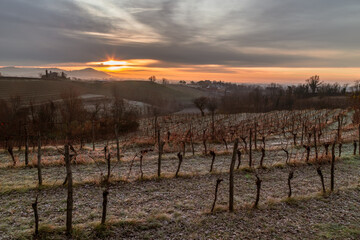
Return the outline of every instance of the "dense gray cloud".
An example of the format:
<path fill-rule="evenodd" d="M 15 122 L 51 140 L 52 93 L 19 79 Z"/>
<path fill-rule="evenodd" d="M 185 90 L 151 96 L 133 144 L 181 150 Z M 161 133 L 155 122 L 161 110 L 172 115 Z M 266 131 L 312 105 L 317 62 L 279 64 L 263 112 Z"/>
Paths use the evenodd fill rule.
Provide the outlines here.
<path fill-rule="evenodd" d="M 360 39 L 360 19 L 358 15 L 360 8 L 360 2 L 356 0 L 337 1 L 333 0 L 241 0 L 202 0 L 197 1 L 189 0 L 178 1 L 168 0 L 124 0 L 120 1 L 112 0 L 97 1 L 93 0 L 0 0 L 0 65 L 28 65 L 70 62 L 82 62 L 99 61 L 108 55 L 128 59 L 158 59 L 162 66 L 214 64 L 241 67 L 360 67 L 360 48 L 358 43 Z"/>

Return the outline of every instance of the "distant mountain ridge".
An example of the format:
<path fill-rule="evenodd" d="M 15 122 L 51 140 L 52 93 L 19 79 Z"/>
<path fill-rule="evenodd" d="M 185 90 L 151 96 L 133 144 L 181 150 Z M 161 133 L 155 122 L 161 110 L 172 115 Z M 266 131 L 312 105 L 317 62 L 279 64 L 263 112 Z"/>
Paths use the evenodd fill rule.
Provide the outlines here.
<path fill-rule="evenodd" d="M 34 68 L 6 67 L 2 67 L 1 69 L 0 67 L 0 72 L 2 76 L 24 77 L 38 77 L 41 75 L 39 74 L 44 74 L 46 69 L 49 71 L 56 72 L 63 72 L 68 75 L 67 76 L 71 78 L 90 79 L 95 79 L 93 80 L 100 79 L 110 79 L 112 76 L 104 72 L 96 70 L 92 68 L 86 68 L 78 70 L 68 71 L 58 68 Z"/>

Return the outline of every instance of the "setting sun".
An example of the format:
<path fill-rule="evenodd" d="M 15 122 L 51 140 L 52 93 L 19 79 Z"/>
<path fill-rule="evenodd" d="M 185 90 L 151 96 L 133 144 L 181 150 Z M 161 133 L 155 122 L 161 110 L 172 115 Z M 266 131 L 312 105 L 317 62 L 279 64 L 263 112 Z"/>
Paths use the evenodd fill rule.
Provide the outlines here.
<path fill-rule="evenodd" d="M 144 70 L 148 70 L 149 72 L 149 65 L 159 62 L 157 60 L 149 59 L 135 59 L 117 60 L 113 58 L 105 61 L 93 62 L 88 62 L 87 65 L 93 67 L 97 70 L 107 72 L 113 73 L 115 74 L 121 71 L 123 73 L 126 69 L 128 73 L 129 72 Z"/>
<path fill-rule="evenodd" d="M 125 65 L 129 64 L 125 61 L 111 60 L 107 60 L 109 61 L 103 62 L 100 64 L 112 66 L 117 65 L 115 66 L 120 65 Z"/>
<path fill-rule="evenodd" d="M 89 62 L 88 65 L 103 66 L 119 66 L 119 65 L 121 66 L 128 65 L 128 62 L 121 60 L 116 60 L 110 59 L 112 60 L 109 60 L 101 62 Z"/>

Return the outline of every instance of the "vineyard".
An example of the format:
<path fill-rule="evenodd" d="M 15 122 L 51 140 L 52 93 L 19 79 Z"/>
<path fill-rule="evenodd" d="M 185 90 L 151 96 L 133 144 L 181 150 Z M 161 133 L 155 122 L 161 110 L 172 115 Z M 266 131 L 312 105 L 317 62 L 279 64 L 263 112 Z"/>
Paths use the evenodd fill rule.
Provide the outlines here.
<path fill-rule="evenodd" d="M 111 130 L 103 140 L 68 141 L 57 139 L 38 138 L 26 153 L 21 145 L 13 149 L 11 154 L 4 148 L 0 155 L 0 239 L 26 239 L 34 236 L 40 239 L 66 239 L 66 233 L 76 239 L 122 239 L 126 238 L 147 239 L 170 239 L 257 238 L 264 236 L 274 239 L 320 238 L 355 239 L 360 236 L 359 220 L 360 198 L 359 178 L 360 174 L 360 123 L 356 112 L 351 110 L 336 109 L 324 110 L 273 111 L 265 113 L 219 114 L 190 114 L 159 116 L 142 118 L 136 131 L 121 134 Z M 36 135 L 27 138 L 37 139 Z M 25 164 L 25 153 L 28 159 Z"/>

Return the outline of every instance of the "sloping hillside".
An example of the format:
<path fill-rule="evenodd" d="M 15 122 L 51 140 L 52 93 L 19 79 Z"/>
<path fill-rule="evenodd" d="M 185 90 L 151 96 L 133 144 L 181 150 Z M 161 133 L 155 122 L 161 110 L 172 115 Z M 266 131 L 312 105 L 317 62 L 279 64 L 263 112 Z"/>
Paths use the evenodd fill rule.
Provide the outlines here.
<path fill-rule="evenodd" d="M 0 78 L 0 99 L 8 99 L 12 96 L 20 96 L 24 102 L 31 100 L 36 101 L 43 101 L 59 99 L 61 94 L 72 89 L 76 91 L 80 94 L 99 94 L 109 97 L 113 96 L 114 91 L 117 91 L 120 96 L 126 99 L 140 101 L 157 105 L 161 105 L 165 103 L 174 102 L 183 105 L 187 105 L 191 104 L 192 99 L 206 94 L 205 92 L 185 86 L 175 85 L 163 85 L 146 81 L 75 81 L 53 80 L 45 80 L 33 78 L 4 78 Z"/>

